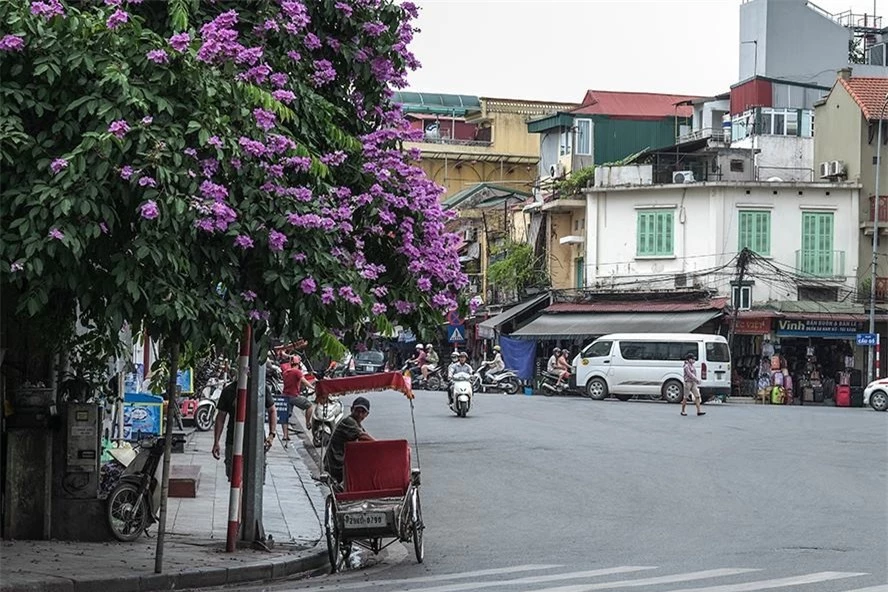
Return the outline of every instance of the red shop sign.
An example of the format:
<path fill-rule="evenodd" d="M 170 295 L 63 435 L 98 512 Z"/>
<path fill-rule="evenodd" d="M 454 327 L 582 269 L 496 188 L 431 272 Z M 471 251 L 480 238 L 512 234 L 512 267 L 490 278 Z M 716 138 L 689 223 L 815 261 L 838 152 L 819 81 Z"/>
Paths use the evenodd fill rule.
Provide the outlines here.
<path fill-rule="evenodd" d="M 765 334 L 770 332 L 772 327 L 772 318 L 768 317 L 759 317 L 757 318 L 741 318 L 737 319 L 734 332 L 735 334 L 756 335 Z"/>

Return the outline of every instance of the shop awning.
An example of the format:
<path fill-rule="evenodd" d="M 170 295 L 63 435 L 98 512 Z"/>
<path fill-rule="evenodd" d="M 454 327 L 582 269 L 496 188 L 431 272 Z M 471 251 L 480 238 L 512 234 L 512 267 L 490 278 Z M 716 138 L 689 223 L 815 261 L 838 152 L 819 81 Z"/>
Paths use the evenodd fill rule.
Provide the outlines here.
<path fill-rule="evenodd" d="M 559 339 L 569 339 L 579 337 L 591 337 L 614 333 L 686 333 L 694 331 L 707 322 L 722 315 L 720 310 L 661 313 L 633 313 L 629 312 L 617 313 L 575 314 L 544 314 L 510 335 L 511 338 L 530 340 Z"/>
<path fill-rule="evenodd" d="M 529 310 L 545 301 L 549 299 L 549 294 L 546 293 L 512 307 L 493 317 L 484 321 L 478 325 L 478 337 L 490 339 L 495 338 L 495 330 L 507 322 L 513 319 L 524 312 Z"/>

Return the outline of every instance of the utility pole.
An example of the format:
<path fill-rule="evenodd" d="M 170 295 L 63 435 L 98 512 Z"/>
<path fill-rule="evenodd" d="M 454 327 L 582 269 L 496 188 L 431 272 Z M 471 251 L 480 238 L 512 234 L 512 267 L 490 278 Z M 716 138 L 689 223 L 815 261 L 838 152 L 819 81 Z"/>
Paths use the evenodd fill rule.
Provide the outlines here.
<path fill-rule="evenodd" d="M 870 294 L 869 303 L 869 333 L 876 333 L 875 326 L 875 306 L 876 294 L 879 235 L 880 185 L 881 159 L 882 131 L 886 106 L 888 106 L 888 95 L 885 95 L 877 122 L 878 128 L 876 154 L 875 187 L 875 195 L 873 199 L 873 227 Z M 867 383 L 871 382 L 879 377 L 880 371 L 879 349 L 880 345 L 879 335 L 877 334 L 876 346 L 868 348 L 867 369 Z"/>
<path fill-rule="evenodd" d="M 748 248 L 744 247 L 738 257 L 736 266 L 737 272 L 736 280 L 732 284 L 731 288 L 732 312 L 732 321 L 729 329 L 728 340 L 729 349 L 733 357 L 733 341 L 735 333 L 738 315 L 741 302 L 738 301 L 734 307 L 733 296 L 733 287 L 736 285 L 738 289 L 739 300 L 742 300 L 742 283 L 744 279 L 751 256 L 751 252 Z"/>

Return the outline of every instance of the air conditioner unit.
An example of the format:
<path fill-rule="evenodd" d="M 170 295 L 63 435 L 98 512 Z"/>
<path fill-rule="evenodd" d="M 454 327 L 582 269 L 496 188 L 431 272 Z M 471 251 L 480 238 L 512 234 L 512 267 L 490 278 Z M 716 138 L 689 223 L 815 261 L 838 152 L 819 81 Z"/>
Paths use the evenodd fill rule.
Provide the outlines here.
<path fill-rule="evenodd" d="M 695 181 L 693 171 L 680 171 L 676 172 L 673 172 L 672 178 L 672 182 L 676 184 L 692 183 Z"/>
<path fill-rule="evenodd" d="M 465 242 L 473 242 L 477 241 L 477 229 L 471 228 L 463 231 L 463 238 Z"/>
<path fill-rule="evenodd" d="M 819 165 L 819 174 L 820 178 L 828 178 L 830 175 L 830 162 L 821 162 Z"/>
<path fill-rule="evenodd" d="M 836 160 L 829 163 L 829 175 L 832 177 L 836 177 L 845 175 L 846 173 L 845 162 Z"/>
<path fill-rule="evenodd" d="M 560 178 L 564 176 L 565 172 L 564 167 L 562 163 L 558 162 L 550 166 L 549 172 L 551 177 L 556 178 Z"/>
<path fill-rule="evenodd" d="M 674 284 L 675 288 L 683 288 L 687 287 L 688 283 L 688 278 L 687 274 L 676 274 L 674 277 Z"/>

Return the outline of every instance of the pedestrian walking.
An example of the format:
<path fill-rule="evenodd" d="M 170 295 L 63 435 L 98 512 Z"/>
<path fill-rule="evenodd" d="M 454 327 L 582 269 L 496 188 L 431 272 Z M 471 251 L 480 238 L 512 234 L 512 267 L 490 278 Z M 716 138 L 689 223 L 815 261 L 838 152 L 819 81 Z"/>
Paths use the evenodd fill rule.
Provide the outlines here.
<path fill-rule="evenodd" d="M 686 357 L 683 373 L 684 381 L 684 396 L 681 403 L 681 415 L 686 417 L 686 405 L 690 397 L 695 404 L 698 416 L 706 415 L 701 409 L 701 395 L 699 389 L 700 380 L 697 376 L 695 365 L 696 357 L 693 353 L 689 353 Z"/>

